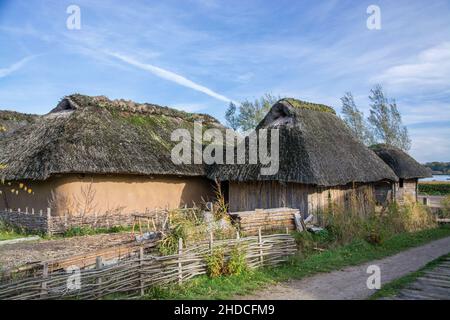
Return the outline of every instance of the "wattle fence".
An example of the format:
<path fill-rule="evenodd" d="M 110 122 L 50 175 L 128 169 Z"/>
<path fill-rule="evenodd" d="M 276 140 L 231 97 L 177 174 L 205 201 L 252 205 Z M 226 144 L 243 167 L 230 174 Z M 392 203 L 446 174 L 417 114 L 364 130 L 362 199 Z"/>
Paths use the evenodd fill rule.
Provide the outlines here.
<path fill-rule="evenodd" d="M 130 297 L 143 295 L 147 289 L 151 287 L 183 282 L 207 272 L 206 257 L 219 247 L 224 253 L 225 259 L 229 259 L 231 250 L 237 246 L 245 253 L 248 268 L 256 268 L 264 266 L 274 266 L 285 260 L 297 251 L 297 247 L 294 237 L 288 233 L 284 234 L 261 235 L 261 230 L 258 235 L 250 237 L 213 241 L 212 237 L 209 242 L 201 243 L 188 248 L 183 248 L 183 242 L 180 241 L 178 254 L 166 256 L 157 256 L 146 253 L 142 248 L 137 256 L 111 265 L 103 265 L 101 256 L 96 258 L 96 267 L 92 268 L 79 269 L 76 265 L 63 270 L 49 272 L 48 264 L 43 263 L 41 272 L 25 278 L 17 279 L 11 278 L 6 282 L 0 283 L 0 299 L 14 300 L 31 299 L 35 300 L 52 299 L 100 299 L 116 294 L 125 294 Z"/>
<path fill-rule="evenodd" d="M 33 233 L 44 233 L 50 235 L 60 234 L 72 228 L 77 227 L 110 228 L 116 226 L 132 226 L 135 221 L 135 216 L 132 214 L 120 214 L 116 213 L 104 214 L 69 215 L 53 216 L 49 207 L 44 213 L 41 209 L 39 212 L 27 209 L 23 210 L 19 209 L 15 210 L 9 209 L 0 210 L 0 220 L 5 222 L 10 225 L 27 231 Z M 158 220 L 167 215 L 167 210 L 155 210 L 144 214 L 150 214 Z"/>

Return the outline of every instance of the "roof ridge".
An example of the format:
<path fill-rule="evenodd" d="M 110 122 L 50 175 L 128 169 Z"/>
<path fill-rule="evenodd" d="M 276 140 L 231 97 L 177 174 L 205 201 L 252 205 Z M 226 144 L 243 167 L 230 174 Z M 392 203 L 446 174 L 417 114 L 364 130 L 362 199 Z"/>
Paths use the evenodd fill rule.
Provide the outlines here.
<path fill-rule="evenodd" d="M 336 114 L 335 110 L 331 107 L 324 104 L 316 103 L 302 100 L 294 98 L 290 98 L 288 97 L 280 100 L 276 103 L 286 102 L 293 108 L 297 109 L 301 109 L 312 110 L 316 111 L 329 113 Z"/>

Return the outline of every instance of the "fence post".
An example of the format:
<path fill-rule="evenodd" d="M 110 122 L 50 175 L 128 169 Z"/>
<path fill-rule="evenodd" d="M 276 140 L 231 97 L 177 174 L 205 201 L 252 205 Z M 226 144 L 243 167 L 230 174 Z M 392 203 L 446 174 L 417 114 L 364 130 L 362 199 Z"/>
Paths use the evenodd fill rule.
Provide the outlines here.
<path fill-rule="evenodd" d="M 259 227 L 258 232 L 258 236 L 259 252 L 260 262 L 261 266 L 262 266 L 264 262 L 263 249 L 263 243 L 262 238 L 261 227 Z"/>
<path fill-rule="evenodd" d="M 213 233 L 211 230 L 210 235 L 209 242 L 209 246 L 210 254 L 212 254 L 213 250 Z"/>
<path fill-rule="evenodd" d="M 103 263 L 102 258 L 101 256 L 97 256 L 96 259 L 96 270 L 98 271 L 102 269 L 103 267 Z M 101 291 L 102 283 L 102 277 L 98 275 L 97 280 L 98 292 L 98 296 L 101 297 L 102 295 L 102 289 Z"/>
<path fill-rule="evenodd" d="M 48 262 L 44 262 L 43 265 L 43 271 L 41 287 L 41 292 L 40 297 L 42 298 L 46 295 L 48 294 L 47 282 L 48 274 Z"/>
<path fill-rule="evenodd" d="M 51 208 L 47 208 L 47 232 L 48 236 L 51 236 L 52 234 L 52 223 L 51 212 Z"/>
<path fill-rule="evenodd" d="M 183 239 L 181 238 L 179 238 L 178 249 L 178 280 L 179 284 L 181 284 L 183 279 L 182 274 L 182 262 L 181 262 L 183 250 Z"/>
<path fill-rule="evenodd" d="M 140 247 L 139 255 L 140 271 L 140 295 L 143 296 L 144 294 L 144 288 L 145 290 L 144 281 L 143 267 L 144 259 L 144 248 L 142 247 Z"/>

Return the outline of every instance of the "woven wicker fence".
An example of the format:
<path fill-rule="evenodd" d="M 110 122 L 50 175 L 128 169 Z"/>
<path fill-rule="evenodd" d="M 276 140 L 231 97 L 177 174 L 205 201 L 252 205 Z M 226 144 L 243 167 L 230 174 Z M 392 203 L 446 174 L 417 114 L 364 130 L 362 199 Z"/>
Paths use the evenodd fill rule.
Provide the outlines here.
<path fill-rule="evenodd" d="M 224 252 L 226 260 L 234 246 L 238 245 L 246 254 L 247 265 L 251 268 L 257 268 L 263 266 L 275 266 L 297 251 L 295 240 L 292 235 L 286 234 L 263 235 L 249 237 L 216 241 L 211 240 L 192 247 L 183 249 L 181 240 L 178 254 L 167 256 L 155 256 L 144 253 L 143 248 L 137 257 L 121 261 L 116 264 L 107 266 L 103 265 L 101 257 L 97 257 L 96 268 L 80 269 L 73 267 L 50 273 L 47 265 L 43 263 L 42 272 L 31 277 L 10 280 L 5 283 L 0 284 L 0 299 L 98 299 L 114 294 L 122 293 L 131 296 L 143 295 L 145 290 L 153 286 L 167 285 L 173 283 L 182 283 L 196 276 L 206 274 L 207 268 L 205 257 L 217 248 L 221 248 Z"/>

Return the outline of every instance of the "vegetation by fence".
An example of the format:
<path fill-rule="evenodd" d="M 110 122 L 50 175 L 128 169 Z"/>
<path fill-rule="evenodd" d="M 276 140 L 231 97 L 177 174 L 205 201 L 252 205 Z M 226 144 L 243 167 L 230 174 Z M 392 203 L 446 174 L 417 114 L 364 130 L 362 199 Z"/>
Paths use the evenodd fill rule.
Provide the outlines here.
<path fill-rule="evenodd" d="M 166 256 L 157 256 L 146 254 L 142 248 L 138 257 L 131 258 L 108 266 L 104 265 L 101 257 L 97 257 L 95 268 L 80 269 L 76 266 L 54 272 L 49 272 L 48 264 L 44 263 L 40 273 L 30 277 L 19 279 L 12 279 L 7 282 L 0 284 L 0 299 L 98 299 L 112 294 L 125 293 L 132 295 L 142 295 L 149 287 L 175 283 L 181 283 L 199 275 L 205 274 L 207 270 L 206 257 L 219 247 L 224 253 L 225 259 L 229 258 L 231 250 L 237 246 L 245 253 L 248 268 L 257 268 L 263 266 L 274 266 L 296 252 L 297 248 L 294 237 L 288 234 L 261 235 L 260 232 L 258 236 L 215 241 L 204 242 L 188 248 L 184 248 L 180 244 L 178 254 Z"/>

